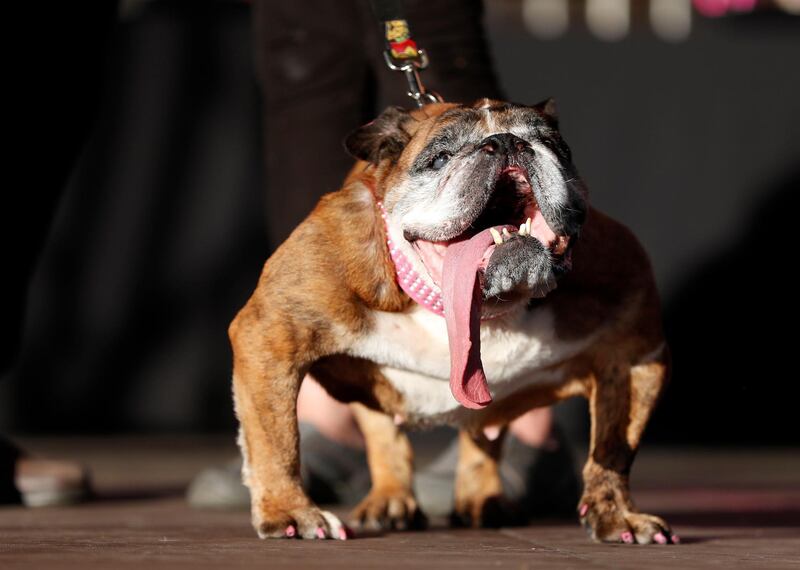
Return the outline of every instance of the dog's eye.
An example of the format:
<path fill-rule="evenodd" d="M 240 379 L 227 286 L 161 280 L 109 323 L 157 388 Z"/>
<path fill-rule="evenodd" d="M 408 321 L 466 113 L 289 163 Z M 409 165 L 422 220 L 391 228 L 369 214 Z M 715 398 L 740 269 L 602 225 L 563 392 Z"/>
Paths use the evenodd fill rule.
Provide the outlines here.
<path fill-rule="evenodd" d="M 571 152 L 569 148 L 565 145 L 558 145 L 553 141 L 546 138 L 543 142 L 545 146 L 558 156 L 562 156 L 569 162 L 571 162 Z"/>
<path fill-rule="evenodd" d="M 446 152 L 441 152 L 434 158 L 430 165 L 433 170 L 439 170 L 444 167 L 451 157 L 450 153 Z"/>

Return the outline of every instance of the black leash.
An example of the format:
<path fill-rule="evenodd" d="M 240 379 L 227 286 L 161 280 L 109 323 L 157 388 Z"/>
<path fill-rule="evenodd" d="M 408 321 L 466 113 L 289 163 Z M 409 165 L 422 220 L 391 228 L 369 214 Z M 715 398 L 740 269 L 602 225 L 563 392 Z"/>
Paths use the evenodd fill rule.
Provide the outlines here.
<path fill-rule="evenodd" d="M 426 90 L 421 80 L 420 72 L 428 66 L 429 60 L 424 50 L 418 48 L 416 43 L 412 38 L 409 25 L 403 13 L 401 0 L 371 0 L 373 10 L 381 25 L 386 47 L 384 53 L 384 58 L 390 70 L 403 72 L 408 83 L 409 89 L 408 94 L 420 108 L 427 104 L 441 102 L 442 98 L 434 92 Z"/>

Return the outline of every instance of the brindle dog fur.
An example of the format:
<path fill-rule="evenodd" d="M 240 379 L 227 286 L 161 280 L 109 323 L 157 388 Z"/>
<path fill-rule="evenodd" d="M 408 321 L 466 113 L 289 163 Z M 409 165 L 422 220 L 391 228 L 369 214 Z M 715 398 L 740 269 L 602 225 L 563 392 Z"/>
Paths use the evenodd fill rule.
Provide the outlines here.
<path fill-rule="evenodd" d="M 530 365 L 484 409 L 468 410 L 455 404 L 440 413 L 427 411 L 414 398 L 425 397 L 407 387 L 431 376 L 428 365 L 401 365 L 385 355 L 416 345 L 402 341 L 406 332 L 420 343 L 431 329 L 418 324 L 441 318 L 425 312 L 398 285 L 387 243 L 387 228 L 377 202 L 382 199 L 390 216 L 401 209 L 405 192 L 422 192 L 409 181 L 430 159 L 431 142 L 442 133 L 470 131 L 477 140 L 533 122 L 532 134 L 519 136 L 543 155 L 538 132 L 552 137 L 550 162 L 559 157 L 560 189 L 579 183 L 565 144 L 558 134 L 553 101 L 530 107 L 483 100 L 471 105 L 437 104 L 409 112 L 392 109 L 348 138 L 348 149 L 360 159 L 339 191 L 327 195 L 267 261 L 254 293 L 229 327 L 234 354 L 233 391 L 244 463 L 243 477 L 252 494 L 252 522 L 260 537 L 347 538 L 347 529 L 336 516 L 315 506 L 301 487 L 296 399 L 303 378 L 310 373 L 335 399 L 351 403 L 366 443 L 373 488 L 351 515 L 355 527 L 403 529 L 423 526 L 425 519 L 412 492 L 413 452 L 398 418 L 408 425 L 450 423 L 461 429 L 455 492 L 456 519 L 478 526 L 497 523 L 486 515 L 503 495 L 498 470 L 502 437 L 509 422 L 529 410 L 575 396 L 587 397 L 591 414 L 591 437 L 588 459 L 583 470 L 584 491 L 576 510 L 581 522 L 595 541 L 649 544 L 678 542 L 662 518 L 638 512 L 629 494 L 629 472 L 647 422 L 669 376 L 669 353 L 663 338 L 659 300 L 648 257 L 630 230 L 587 205 L 581 185 L 560 193 L 562 203 L 538 190 L 537 201 L 556 234 L 570 236 L 571 269 L 559 272 L 556 287 L 543 298 L 524 299 L 515 310 L 482 326 L 502 331 L 506 322 L 536 322 L 528 341 L 556 356 Z M 501 437 L 491 442 L 483 432 L 488 425 L 500 427 Z M 451 156 L 475 152 L 470 147 Z M 408 225 L 419 233 L 429 229 Z M 431 179 L 435 172 L 418 174 Z"/>

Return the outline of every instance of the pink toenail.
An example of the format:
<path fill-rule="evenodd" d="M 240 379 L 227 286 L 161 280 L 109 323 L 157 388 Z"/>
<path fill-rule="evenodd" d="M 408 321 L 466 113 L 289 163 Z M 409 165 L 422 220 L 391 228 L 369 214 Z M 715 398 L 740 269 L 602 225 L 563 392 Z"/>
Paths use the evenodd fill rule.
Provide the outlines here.
<path fill-rule="evenodd" d="M 294 525 L 290 525 L 286 527 L 285 531 L 285 535 L 290 538 L 293 538 L 296 534 L 296 529 Z"/>
<path fill-rule="evenodd" d="M 679 544 L 681 541 L 680 537 L 678 535 L 674 534 L 672 534 L 671 537 L 673 544 Z"/>
<path fill-rule="evenodd" d="M 325 539 L 326 537 L 326 535 L 324 529 L 320 527 L 319 526 L 316 530 L 316 536 L 320 539 Z"/>
<path fill-rule="evenodd" d="M 580 517 L 585 517 L 589 509 L 589 508 L 588 504 L 584 504 L 582 505 L 581 505 L 579 513 L 580 513 Z"/>
<path fill-rule="evenodd" d="M 348 539 L 348 535 L 346 530 L 344 529 L 346 528 L 340 528 L 338 533 L 340 541 L 341 540 L 346 540 Z"/>
<path fill-rule="evenodd" d="M 654 535 L 653 538 L 655 542 L 662 545 L 667 544 L 667 539 L 665 535 L 663 533 L 659 532 Z"/>
<path fill-rule="evenodd" d="M 631 532 L 626 531 L 626 532 L 621 533 L 620 537 L 623 542 L 627 544 L 632 544 L 633 542 L 633 536 Z"/>

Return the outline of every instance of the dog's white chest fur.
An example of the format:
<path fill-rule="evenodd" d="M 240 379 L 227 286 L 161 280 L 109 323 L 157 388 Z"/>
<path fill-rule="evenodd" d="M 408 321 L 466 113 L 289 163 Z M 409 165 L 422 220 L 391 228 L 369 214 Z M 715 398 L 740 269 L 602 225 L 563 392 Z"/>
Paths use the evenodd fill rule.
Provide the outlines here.
<path fill-rule="evenodd" d="M 452 395 L 449 385 L 450 357 L 445 319 L 420 307 L 415 307 L 412 311 L 405 313 L 374 312 L 374 325 L 371 331 L 352 347 L 350 354 L 368 359 L 380 365 L 382 373 L 405 398 L 409 419 L 420 421 L 447 422 L 459 422 L 461 415 L 470 413 Z M 494 399 L 498 400 L 526 386 L 561 382 L 561 372 L 552 368 L 576 355 L 591 343 L 589 338 L 569 342 L 558 339 L 555 331 L 553 315 L 549 309 L 542 308 L 532 311 L 520 311 L 508 316 L 484 322 L 481 327 L 481 355 L 485 373 Z"/>

